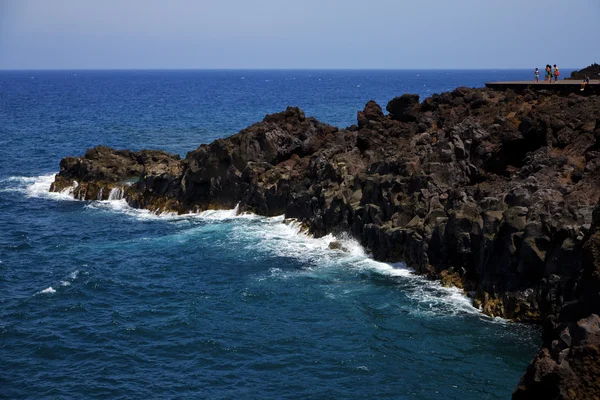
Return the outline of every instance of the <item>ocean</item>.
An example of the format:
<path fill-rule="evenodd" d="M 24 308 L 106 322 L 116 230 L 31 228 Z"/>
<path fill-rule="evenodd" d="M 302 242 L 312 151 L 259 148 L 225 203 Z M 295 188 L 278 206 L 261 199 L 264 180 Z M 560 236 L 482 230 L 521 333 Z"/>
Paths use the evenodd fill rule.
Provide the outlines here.
<path fill-rule="evenodd" d="M 410 399 L 507 399 L 541 343 L 540 328 L 486 317 L 460 292 L 415 275 L 399 260 L 394 264 L 377 262 L 350 236 L 339 237 L 350 251 L 328 250 L 332 237 L 311 238 L 279 217 L 236 215 L 235 210 L 210 211 L 192 215 L 158 215 L 128 207 L 124 200 L 83 202 L 47 190 L 63 156 L 79 156 L 97 144 L 130 149 L 160 149 L 183 155 L 204 143 L 228 136 L 288 106 L 300 106 L 308 115 L 341 128 L 356 123 L 356 113 L 372 98 L 384 108 L 389 100 L 404 93 L 418 93 L 421 98 L 461 86 L 480 87 L 487 81 L 533 79 L 533 70 L 291 71 L 139 71 L 0 71 L 0 398 L 20 399 L 155 398 L 230 399 L 356 399 L 375 398 Z"/>

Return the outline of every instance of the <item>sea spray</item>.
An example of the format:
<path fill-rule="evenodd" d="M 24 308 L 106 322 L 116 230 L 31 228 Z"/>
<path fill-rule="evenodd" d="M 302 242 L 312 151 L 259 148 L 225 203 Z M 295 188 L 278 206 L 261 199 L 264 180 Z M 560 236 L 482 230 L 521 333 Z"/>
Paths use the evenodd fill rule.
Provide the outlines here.
<path fill-rule="evenodd" d="M 121 200 L 123 197 L 124 191 L 122 187 L 116 187 L 112 188 L 109 194 L 108 199 L 110 201 L 117 200 Z"/>
<path fill-rule="evenodd" d="M 250 213 L 239 213 L 239 204 L 232 210 L 209 210 L 181 215 L 173 212 L 157 214 L 148 210 L 131 208 L 123 198 L 123 187 L 114 187 L 109 194 L 108 201 L 91 201 L 84 208 L 120 213 L 139 220 L 174 221 L 188 220 L 205 221 L 215 223 L 222 223 L 233 220 L 240 220 L 239 225 L 233 228 L 235 235 L 252 236 L 256 237 L 256 242 L 247 246 L 254 248 L 259 248 L 261 252 L 268 251 L 275 256 L 292 257 L 304 262 L 315 262 L 325 268 L 335 267 L 369 271 L 392 278 L 403 278 L 413 280 L 414 284 L 407 291 L 408 296 L 429 308 L 443 307 L 445 309 L 455 308 L 454 312 L 479 313 L 472 305 L 471 300 L 457 288 L 445 288 L 440 284 L 415 274 L 402 263 L 391 264 L 375 261 L 365 251 L 358 241 L 347 234 L 342 234 L 337 237 L 329 234 L 318 239 L 308 235 L 306 228 L 296 219 L 284 219 L 284 216 L 270 217 L 263 217 Z M 17 183 L 16 190 L 25 192 L 29 197 L 45 197 L 56 200 L 73 200 L 73 192 L 78 183 L 58 193 L 48 192 L 55 175 L 43 175 L 38 177 L 12 177 L 11 182 Z M 242 220 L 254 220 L 260 224 L 245 225 Z M 331 245 L 338 242 L 339 247 Z"/>

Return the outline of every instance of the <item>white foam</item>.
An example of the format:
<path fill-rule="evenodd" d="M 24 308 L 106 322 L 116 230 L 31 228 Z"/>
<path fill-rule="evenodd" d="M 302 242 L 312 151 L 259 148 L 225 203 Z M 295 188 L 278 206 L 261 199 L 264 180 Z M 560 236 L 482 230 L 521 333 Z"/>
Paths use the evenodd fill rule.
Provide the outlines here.
<path fill-rule="evenodd" d="M 109 194 L 108 199 L 104 201 L 98 200 L 86 205 L 86 208 L 93 208 L 122 213 L 132 216 L 140 220 L 178 220 L 194 218 L 197 219 L 217 221 L 223 221 L 236 218 L 243 219 L 253 219 L 260 218 L 256 215 L 247 213 L 239 213 L 239 204 L 234 209 L 224 210 L 209 210 L 197 213 L 178 214 L 174 212 L 169 212 L 157 213 L 144 209 L 138 209 L 130 207 L 124 199 L 124 187 L 112 188 Z M 50 192 L 50 187 L 55 178 L 55 174 L 48 174 L 35 177 L 30 177 L 14 176 L 0 181 L 8 183 L 7 187 L 1 190 L 5 192 L 20 192 L 31 198 L 47 198 L 57 200 L 79 200 L 74 197 L 74 191 L 79 184 L 75 181 L 73 186 L 65 188 L 62 192 Z"/>
<path fill-rule="evenodd" d="M 463 290 L 456 287 L 446 287 L 436 280 L 431 280 L 424 276 L 411 273 L 405 276 L 409 279 L 403 281 L 403 292 L 409 298 L 418 304 L 418 308 L 411 311 L 420 314 L 427 314 L 438 315 L 442 313 L 446 315 L 455 315 L 459 313 L 482 315 L 481 310 L 473 306 L 472 300 L 465 294 Z"/>
<path fill-rule="evenodd" d="M 39 292 L 41 294 L 52 294 L 56 293 L 56 292 L 55 288 L 54 290 L 51 286 Z"/>
<path fill-rule="evenodd" d="M 278 217 L 262 218 L 262 223 L 256 224 L 241 224 L 233 229 L 234 240 L 238 240 L 241 242 L 247 242 L 246 238 L 250 237 L 250 244 L 246 245 L 246 249 L 262 252 L 266 252 L 284 257 L 293 257 L 305 261 L 310 261 L 315 257 L 331 252 L 328 248 L 330 242 L 334 240 L 333 236 L 329 235 L 325 237 L 317 239 L 311 237 L 302 232 L 302 227 L 295 222 L 283 223 L 284 217 L 279 215 Z"/>
<path fill-rule="evenodd" d="M 62 192 L 50 192 L 50 187 L 55 178 L 55 174 L 49 174 L 33 177 L 28 177 L 18 176 L 10 177 L 2 181 L 3 182 L 8 184 L 6 188 L 1 190 L 5 192 L 17 192 L 25 194 L 28 198 L 47 198 L 55 200 L 74 200 L 73 195 L 73 191 L 76 186 L 67 188 Z"/>
<path fill-rule="evenodd" d="M 68 274 L 66 278 L 60 282 L 61 286 L 71 286 L 72 282 L 77 279 L 77 278 L 79 274 L 79 270 L 76 270 Z"/>
<path fill-rule="evenodd" d="M 423 276 L 417 275 L 403 263 L 386 263 L 373 260 L 365 251 L 358 241 L 344 234 L 339 237 L 330 235 L 320 238 L 314 238 L 305 234 L 298 223 L 283 223 L 283 216 L 263 219 L 260 224 L 242 224 L 234 229 L 233 240 L 248 243 L 245 249 L 258 252 L 267 252 L 276 256 L 296 258 L 309 267 L 301 271 L 283 271 L 279 268 L 271 269 L 268 276 L 259 276 L 258 280 L 271 279 L 288 279 L 300 276 L 324 277 L 326 279 L 333 279 L 337 272 L 347 269 L 378 274 L 397 280 L 406 296 L 418 304 L 417 308 L 411 311 L 416 313 L 449 314 L 465 313 L 478 315 L 481 311 L 474 307 L 470 298 L 466 296 L 462 290 L 454 287 L 445 287 L 438 281 L 432 281 Z M 332 241 L 338 242 L 338 249 L 330 249 L 329 246 Z M 335 298 L 335 294 L 329 293 L 328 297 Z"/>
<path fill-rule="evenodd" d="M 44 197 L 49 193 L 50 187 L 55 178 L 55 175 L 52 174 L 48 175 L 44 175 L 32 178 L 30 183 L 26 186 L 25 190 L 28 197 Z"/>
<path fill-rule="evenodd" d="M 171 221 L 192 220 L 209 221 L 218 223 L 234 220 L 244 220 L 258 223 L 237 223 L 233 229 L 234 234 L 241 243 L 251 243 L 246 245 L 247 249 L 283 257 L 290 257 L 300 260 L 308 266 L 301 274 L 294 271 L 289 273 L 278 270 L 270 271 L 270 278 L 285 279 L 302 274 L 322 274 L 324 270 L 332 268 L 339 270 L 345 268 L 372 272 L 395 279 L 400 279 L 399 283 L 404 285 L 404 293 L 419 304 L 421 311 L 428 310 L 438 313 L 441 308 L 447 312 L 481 313 L 472 305 L 472 301 L 459 289 L 443 287 L 440 283 L 415 274 L 402 263 L 390 264 L 373 260 L 356 240 L 345 234 L 337 238 L 332 235 L 316 238 L 307 235 L 299 223 L 291 221 L 284 221 L 284 216 L 270 217 L 262 217 L 247 213 L 240 214 L 238 206 L 230 210 L 211 210 L 188 214 L 166 213 L 157 214 L 148 210 L 131 208 L 123 198 L 123 189 L 114 188 L 109 195 L 109 200 L 91 202 L 84 207 L 106 211 L 122 213 L 139 220 L 158 220 Z M 68 188 L 62 193 L 49 192 L 49 188 L 55 177 L 54 174 L 35 177 L 11 177 L 3 181 L 9 183 L 7 190 L 21 191 L 30 197 L 52 198 L 58 200 L 73 200 L 73 188 Z M 68 286 L 77 277 L 78 271 L 74 271 L 72 278 L 61 281 L 61 285 Z M 339 249 L 330 249 L 329 244 L 334 241 L 339 242 Z M 54 289 L 50 287 L 40 293 L 55 293 Z"/>
<path fill-rule="evenodd" d="M 308 263 L 316 263 L 321 266 L 344 265 L 351 268 L 360 269 L 367 269 L 388 276 L 408 276 L 413 274 L 403 263 L 392 264 L 375 261 L 368 255 L 358 241 L 347 235 L 335 236 L 329 235 L 319 238 L 315 238 L 305 233 L 300 224 L 292 221 L 284 223 L 283 216 L 268 218 L 263 218 L 263 223 L 249 226 L 241 226 L 234 228 L 236 236 L 253 236 L 251 244 L 247 245 L 246 249 L 270 253 L 284 257 L 292 257 Z M 336 250 L 329 247 L 332 242 L 337 242 L 339 246 Z"/>
<path fill-rule="evenodd" d="M 258 218 L 258 216 L 253 214 L 246 213 L 240 214 L 239 211 L 239 202 L 234 209 L 226 210 L 207 210 L 199 213 L 193 214 L 196 218 L 200 219 L 216 221 L 221 221 L 233 219 L 238 218 L 249 219 Z"/>
<path fill-rule="evenodd" d="M 75 281 L 79 275 L 79 270 L 75 270 L 67 275 L 67 276 L 62 279 L 64 280 L 59 281 L 60 286 L 63 287 L 67 287 L 72 285 L 73 281 Z M 55 289 L 51 286 L 49 286 L 49 287 L 36 293 L 36 295 L 43 294 L 52 294 L 56 293 L 56 289 Z"/>
<path fill-rule="evenodd" d="M 119 187 L 114 187 L 116 188 L 112 188 L 109 194 L 108 199 L 109 200 L 119 200 L 123 199 L 124 192 L 123 188 Z"/>
<path fill-rule="evenodd" d="M 398 277 L 411 277 L 416 276 L 411 269 L 407 268 L 404 263 L 399 263 L 391 264 L 379 262 L 374 261 L 374 265 L 373 266 L 376 271 L 383 275 Z"/>
<path fill-rule="evenodd" d="M 119 199 L 117 200 L 94 201 L 85 205 L 84 208 L 106 212 L 122 214 L 126 215 L 140 221 L 157 220 L 164 220 L 166 221 L 186 218 L 186 215 L 178 215 L 177 213 L 167 212 L 158 214 L 146 209 L 137 209 L 129 206 L 125 199 Z"/>
<path fill-rule="evenodd" d="M 259 219 L 260 217 L 254 214 L 246 213 L 239 213 L 239 205 L 233 209 L 225 210 L 209 210 L 195 213 L 193 212 L 183 214 L 179 214 L 174 212 L 166 212 L 158 213 L 145 209 L 139 209 L 129 206 L 125 199 L 116 200 L 96 201 L 86 204 L 85 208 L 101 210 L 111 212 L 121 213 L 129 216 L 141 221 L 154 220 L 172 221 L 191 220 L 203 220 L 216 222 L 220 222 L 235 219 Z"/>

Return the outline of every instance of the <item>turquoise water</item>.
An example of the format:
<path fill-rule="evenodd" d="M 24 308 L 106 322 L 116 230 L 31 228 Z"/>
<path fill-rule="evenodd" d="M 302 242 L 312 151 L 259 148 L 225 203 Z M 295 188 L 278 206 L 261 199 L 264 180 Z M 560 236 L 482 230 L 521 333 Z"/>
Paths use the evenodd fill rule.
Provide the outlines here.
<path fill-rule="evenodd" d="M 402 265 L 374 262 L 352 238 L 341 236 L 349 252 L 327 249 L 332 237 L 316 239 L 300 234 L 296 226 L 284 224 L 282 217 L 236 216 L 234 211 L 214 211 L 190 216 L 156 215 L 129 208 L 123 201 L 83 202 L 47 191 L 62 156 L 83 154 L 87 148 L 99 144 L 131 149 L 156 148 L 182 154 L 212 140 L 229 135 L 289 105 L 298 105 L 310 115 L 340 127 L 355 123 L 356 113 L 371 98 L 383 105 L 394 96 L 410 91 L 424 96 L 459 86 L 481 86 L 486 80 L 529 79 L 527 71 L 0 71 L 0 272 L 0 398 L 325 398 L 482 399 L 508 398 L 539 344 L 539 329 L 483 317 L 461 293 L 414 275 Z"/>

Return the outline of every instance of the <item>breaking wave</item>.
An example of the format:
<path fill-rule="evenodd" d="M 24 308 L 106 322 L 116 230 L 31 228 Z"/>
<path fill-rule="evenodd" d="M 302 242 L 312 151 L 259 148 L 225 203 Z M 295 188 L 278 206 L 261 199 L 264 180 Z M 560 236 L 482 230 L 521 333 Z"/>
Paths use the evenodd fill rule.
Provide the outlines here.
<path fill-rule="evenodd" d="M 293 221 L 285 221 L 283 216 L 273 217 L 262 217 L 254 214 L 240 213 L 237 207 L 230 210 L 214 210 L 180 215 L 175 213 L 165 213 L 157 214 L 147 210 L 131 208 L 123 198 L 123 191 L 119 189 L 112 189 L 108 200 L 85 202 L 84 209 L 123 214 L 140 221 L 154 220 L 158 221 L 173 222 L 185 220 L 199 223 L 222 224 L 231 223 L 231 240 L 238 243 L 248 251 L 258 252 L 265 256 L 288 257 L 298 260 L 307 266 L 303 271 L 282 271 L 276 268 L 257 279 L 288 279 L 300 276 L 310 276 L 320 279 L 336 279 L 336 275 L 341 271 L 353 271 L 357 273 L 367 273 L 387 277 L 402 288 L 403 293 L 419 306 L 414 312 L 453 314 L 459 313 L 480 314 L 479 310 L 474 307 L 471 300 L 460 289 L 444 287 L 440 283 L 416 274 L 403 263 L 385 263 L 374 260 L 356 240 L 346 235 L 338 237 L 331 235 L 315 238 L 305 233 L 300 224 Z M 25 193 L 26 197 L 73 201 L 73 188 L 69 188 L 60 193 L 48 192 L 54 178 L 54 174 L 35 177 L 11 177 L 4 181 L 7 187 L 3 190 Z M 178 235 L 192 235 L 203 227 L 193 227 Z M 56 293 L 55 289 L 50 287 L 39 293 Z M 60 286 L 70 286 L 70 280 L 62 280 Z"/>
<path fill-rule="evenodd" d="M 12 192 L 23 193 L 29 198 L 46 198 L 56 200 L 64 200 L 71 201 L 75 200 L 73 196 L 73 191 L 74 187 L 68 188 L 61 192 L 50 192 L 50 187 L 55 178 L 55 174 L 48 174 L 32 177 L 20 177 L 18 176 L 10 177 L 1 181 L 3 187 L 0 191 L 5 192 Z"/>

